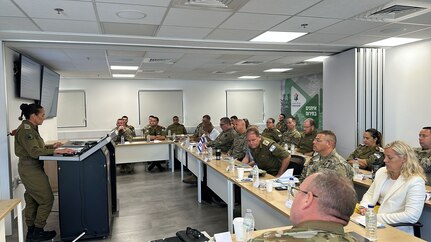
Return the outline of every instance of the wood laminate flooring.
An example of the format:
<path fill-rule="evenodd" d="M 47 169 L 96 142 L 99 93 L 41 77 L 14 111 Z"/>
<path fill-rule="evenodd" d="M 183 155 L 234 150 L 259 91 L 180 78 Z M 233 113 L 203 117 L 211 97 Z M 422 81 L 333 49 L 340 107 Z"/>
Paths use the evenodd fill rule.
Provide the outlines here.
<path fill-rule="evenodd" d="M 199 204 L 197 201 L 197 186 L 186 184 L 181 181 L 179 170 L 172 173 L 169 171 L 160 172 L 155 167 L 152 172 L 145 171 L 145 165 L 140 163 L 135 165 L 135 174 L 120 175 L 117 168 L 117 187 L 119 203 L 119 214 L 113 218 L 112 231 L 111 236 L 104 240 L 96 240 L 99 241 L 122 242 L 135 242 L 148 241 L 167 237 L 174 236 L 177 231 L 186 229 L 186 227 L 190 227 L 195 228 L 201 231 L 207 231 L 211 236 L 215 233 L 224 232 L 228 230 L 227 221 L 227 208 L 221 208 L 215 205 L 205 203 Z M 58 205 L 56 201 L 53 210 L 49 218 L 45 230 L 51 230 L 55 229 L 59 234 L 58 213 Z M 16 226 L 14 226 L 13 235 L 7 237 L 7 242 L 18 241 L 17 237 Z M 60 241 L 60 237 L 58 234 L 55 241 Z"/>

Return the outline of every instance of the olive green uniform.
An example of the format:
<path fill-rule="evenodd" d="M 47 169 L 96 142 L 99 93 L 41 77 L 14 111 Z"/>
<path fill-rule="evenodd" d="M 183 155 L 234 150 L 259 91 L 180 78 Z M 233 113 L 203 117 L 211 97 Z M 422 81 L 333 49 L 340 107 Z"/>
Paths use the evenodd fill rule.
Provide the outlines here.
<path fill-rule="evenodd" d="M 290 156 L 290 154 L 274 141 L 270 139 L 264 138 L 266 137 L 261 137 L 260 143 L 258 147 L 254 149 L 250 148 L 248 150 L 249 160 L 255 162 L 260 169 L 265 170 L 270 174 L 274 176 L 277 175 L 278 172 L 284 159 Z"/>
<path fill-rule="evenodd" d="M 134 126 L 130 125 L 126 125 L 126 127 L 130 130 L 133 137 L 136 137 L 136 134 Z"/>
<path fill-rule="evenodd" d="M 119 134 L 112 140 L 116 143 L 120 143 L 121 141 L 121 137 L 123 136 L 125 141 L 132 141 L 135 136 L 131 130 L 130 130 L 127 125 L 124 130 L 120 131 L 115 131 Z M 120 169 L 120 173 L 132 173 L 134 170 L 134 164 L 132 163 L 129 163 L 125 164 L 119 164 Z M 118 128 L 116 127 L 113 129 L 115 130 Z"/>
<path fill-rule="evenodd" d="M 296 129 L 292 130 L 288 130 L 282 134 L 281 143 L 282 145 L 286 144 L 290 146 L 292 144 L 298 146 L 301 138 L 301 133 Z"/>
<path fill-rule="evenodd" d="M 314 130 L 311 134 L 307 134 L 303 133 L 301 135 L 301 140 L 300 138 L 299 146 L 297 151 L 304 154 L 306 153 L 313 152 L 313 141 L 315 138 L 317 134 L 317 130 Z"/>
<path fill-rule="evenodd" d="M 383 166 L 384 155 L 383 150 L 381 147 L 369 147 L 363 144 L 361 144 L 348 156 L 347 161 L 357 158 L 360 159 L 366 159 L 367 163 L 368 164 L 366 169 L 371 171 L 372 169 L 373 164 L 381 166 Z"/>
<path fill-rule="evenodd" d="M 217 149 L 221 149 L 221 151 L 225 153 L 229 151 L 231 148 L 233 144 L 234 138 L 236 135 L 236 131 L 232 128 L 229 129 L 220 133 L 214 141 L 210 141 L 205 145 L 208 147 L 212 147 Z"/>
<path fill-rule="evenodd" d="M 278 143 L 280 142 L 282 137 L 282 133 L 276 128 L 270 129 L 272 128 L 267 128 L 265 129 L 264 129 L 261 135 L 264 137 L 271 139 L 277 142 Z"/>
<path fill-rule="evenodd" d="M 258 242 L 269 241 L 273 242 L 282 241 L 289 242 L 287 241 L 328 242 L 357 242 L 358 240 L 349 234 L 344 232 L 344 228 L 341 224 L 332 222 L 320 221 L 306 221 L 282 232 L 278 230 L 265 233 L 265 237 L 261 235 L 253 239 L 253 242 Z"/>
<path fill-rule="evenodd" d="M 304 168 L 301 175 L 301 179 L 303 180 L 310 175 L 317 172 L 321 170 L 327 169 L 332 170 L 336 172 L 340 175 L 348 178 L 353 180 L 353 171 L 351 166 L 347 163 L 345 159 L 338 154 L 334 148 L 331 153 L 327 157 L 323 157 L 316 153 L 312 158 L 308 165 Z"/>
<path fill-rule="evenodd" d="M 276 124 L 275 128 L 279 130 L 282 133 L 286 132 L 288 130 L 287 123 L 286 125 L 285 120 L 281 121 L 280 121 Z"/>
<path fill-rule="evenodd" d="M 431 149 L 425 150 L 424 150 L 421 148 L 414 148 L 415 152 L 419 160 L 419 161 L 425 172 L 427 177 L 427 181 L 426 183 L 427 185 L 431 185 Z"/>
<path fill-rule="evenodd" d="M 35 226 L 42 229 L 46 224 L 46 221 L 51 211 L 54 199 L 47 175 L 44 171 L 43 162 L 38 159 L 39 156 L 54 154 L 54 149 L 46 147 L 44 141 L 40 135 L 37 126 L 26 120 L 24 120 L 17 130 L 15 136 L 15 154 L 19 157 L 18 170 L 21 180 L 24 185 L 26 190 L 24 196 L 26 204 L 25 211 L 25 218 L 27 226 Z"/>
<path fill-rule="evenodd" d="M 167 134 L 170 130 L 171 132 L 171 134 L 179 135 L 182 134 L 187 134 L 187 133 L 186 129 L 184 125 L 177 123 L 179 124 L 172 124 L 167 127 L 166 132 Z"/>
<path fill-rule="evenodd" d="M 163 137 L 165 134 L 165 128 L 162 126 L 157 125 L 153 127 L 152 126 L 148 126 L 144 129 L 143 133 L 146 135 L 148 135 L 148 134 L 152 136 L 162 135 Z"/>
<path fill-rule="evenodd" d="M 193 136 L 195 138 L 201 137 L 205 132 L 203 128 L 204 125 L 202 121 L 196 128 Z"/>
<path fill-rule="evenodd" d="M 246 133 L 242 134 L 238 134 L 238 132 L 235 136 L 232 147 L 231 148 L 228 153 L 231 156 L 235 159 L 241 160 L 244 158 L 246 149 L 247 147 Z"/>

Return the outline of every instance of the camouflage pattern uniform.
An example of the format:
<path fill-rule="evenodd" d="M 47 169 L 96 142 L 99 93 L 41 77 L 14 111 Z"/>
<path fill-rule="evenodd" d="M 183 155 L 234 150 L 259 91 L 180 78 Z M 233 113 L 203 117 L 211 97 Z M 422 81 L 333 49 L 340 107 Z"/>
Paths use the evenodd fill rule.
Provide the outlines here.
<path fill-rule="evenodd" d="M 282 241 L 292 241 L 325 242 L 331 241 L 332 242 L 357 242 L 358 240 L 349 234 L 344 232 L 344 227 L 340 224 L 332 222 L 320 221 L 307 221 L 293 227 L 293 228 L 282 231 L 281 236 L 280 235 L 280 231 L 273 231 L 265 234 L 265 238 L 264 239 L 263 234 L 253 239 L 253 242 L 258 242 L 269 241 L 273 242 Z"/>
<path fill-rule="evenodd" d="M 384 161 L 383 163 L 384 157 L 383 148 L 379 147 L 369 147 L 363 144 L 360 144 L 349 156 L 346 161 L 352 160 L 356 158 L 361 159 L 366 159 L 368 164 L 366 169 L 370 171 L 372 170 L 372 168 L 373 164 L 381 166 L 384 166 Z"/>
<path fill-rule="evenodd" d="M 194 133 L 193 136 L 194 138 L 198 138 L 202 136 L 205 132 L 203 128 L 204 125 L 202 121 L 196 128 Z"/>
<path fill-rule="evenodd" d="M 207 148 L 208 147 L 212 147 L 218 149 L 218 148 L 222 150 L 221 151 L 225 153 L 229 151 L 231 148 L 233 144 L 234 138 L 236 135 L 236 131 L 232 128 L 229 129 L 220 133 L 217 138 L 213 141 L 210 141 L 206 143 Z"/>
<path fill-rule="evenodd" d="M 250 148 L 248 149 L 249 153 L 249 160 L 255 162 L 260 169 L 265 170 L 270 174 L 276 176 L 281 166 L 281 161 L 290 156 L 290 154 L 274 141 L 270 139 L 264 138 L 266 137 L 261 137 L 261 141 L 258 147 L 254 149 Z"/>
<path fill-rule="evenodd" d="M 127 141 L 132 141 L 135 136 L 131 130 L 127 127 L 125 127 L 125 128 L 122 132 L 118 131 L 117 130 L 118 134 L 113 140 L 117 144 L 121 142 L 121 137 L 124 136 L 124 140 Z M 120 173 L 132 173 L 134 170 L 134 164 L 132 163 L 128 163 L 124 164 L 119 164 L 120 169 Z M 113 129 L 115 130 L 118 128 L 116 127 Z"/>
<path fill-rule="evenodd" d="M 19 157 L 18 170 L 21 180 L 24 185 L 26 190 L 24 196 L 26 204 L 25 209 L 25 219 L 27 226 L 35 226 L 39 228 L 43 228 L 50 213 L 54 200 L 54 198 L 48 178 L 43 167 L 43 161 L 38 160 L 39 156 L 50 155 L 54 155 L 54 149 L 46 147 L 44 141 L 40 135 L 37 126 L 26 120 L 24 120 L 16 131 L 15 138 L 15 154 Z"/>
<path fill-rule="evenodd" d="M 333 170 L 339 174 L 350 179 L 353 179 L 353 171 L 351 165 L 347 163 L 345 159 L 338 154 L 334 148 L 333 150 L 327 157 L 323 157 L 316 153 L 308 164 L 303 170 L 301 176 L 302 180 L 310 175 L 319 171 L 323 169 L 328 169 Z"/>
<path fill-rule="evenodd" d="M 431 149 L 425 150 L 424 150 L 421 148 L 414 148 L 415 152 L 419 160 L 419 161 L 425 172 L 427 177 L 427 180 L 426 185 L 431 185 Z"/>
<path fill-rule="evenodd" d="M 130 125 L 126 125 L 126 129 L 127 128 L 130 130 L 133 137 L 136 137 L 136 134 L 134 126 Z"/>
<path fill-rule="evenodd" d="M 282 137 L 281 142 L 282 145 L 286 144 L 291 145 L 292 143 L 297 146 L 298 146 L 301 138 L 301 134 L 295 127 L 295 129 L 291 131 L 287 130 L 287 131 L 283 133 Z"/>
<path fill-rule="evenodd" d="M 265 129 L 264 129 L 261 135 L 264 137 L 271 139 L 277 142 L 278 143 L 280 142 L 282 137 L 282 133 L 276 128 L 273 129 L 267 128 Z"/>
<path fill-rule="evenodd" d="M 304 154 L 306 153 L 313 152 L 313 141 L 315 138 L 317 134 L 317 130 L 314 130 L 311 134 L 307 134 L 303 133 L 301 135 L 301 140 L 300 138 L 299 146 L 297 151 Z"/>
<path fill-rule="evenodd" d="M 228 153 L 231 156 L 235 159 L 237 159 L 241 160 L 244 158 L 247 145 L 246 134 L 247 133 L 241 134 L 237 133 L 234 138 L 233 144 L 231 148 Z"/>
<path fill-rule="evenodd" d="M 152 136 L 162 135 L 163 137 L 165 134 L 165 128 L 162 126 L 158 125 L 153 127 L 151 126 L 146 126 L 144 130 L 144 134 L 148 134 Z"/>
<path fill-rule="evenodd" d="M 286 125 L 285 120 L 277 122 L 276 126 L 274 127 L 277 129 L 282 133 L 286 132 L 288 130 L 287 123 Z"/>
<path fill-rule="evenodd" d="M 166 132 L 167 133 L 168 133 L 170 129 L 171 133 L 171 134 L 175 134 L 178 135 L 183 134 L 187 134 L 187 132 L 184 125 L 177 123 L 179 124 L 172 124 L 167 127 Z"/>

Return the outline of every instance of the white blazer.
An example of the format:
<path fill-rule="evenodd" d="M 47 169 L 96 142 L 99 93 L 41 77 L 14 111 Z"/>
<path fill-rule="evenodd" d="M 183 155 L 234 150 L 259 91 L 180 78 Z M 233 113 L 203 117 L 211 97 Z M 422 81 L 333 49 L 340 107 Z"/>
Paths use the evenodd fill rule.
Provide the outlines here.
<path fill-rule="evenodd" d="M 417 176 L 412 177 L 407 180 L 402 176 L 400 176 L 387 193 L 382 202 L 378 211 L 377 217 L 380 222 L 388 224 L 399 223 L 416 223 L 419 219 L 423 210 L 426 193 L 425 182 L 421 177 Z M 389 176 L 386 167 L 382 167 L 377 172 L 374 181 L 362 199 L 359 205 L 366 207 L 370 204 L 374 205 L 377 204 L 384 183 Z M 413 229 L 410 225 L 405 227 L 396 227 L 399 229 L 408 233 L 413 234 Z"/>

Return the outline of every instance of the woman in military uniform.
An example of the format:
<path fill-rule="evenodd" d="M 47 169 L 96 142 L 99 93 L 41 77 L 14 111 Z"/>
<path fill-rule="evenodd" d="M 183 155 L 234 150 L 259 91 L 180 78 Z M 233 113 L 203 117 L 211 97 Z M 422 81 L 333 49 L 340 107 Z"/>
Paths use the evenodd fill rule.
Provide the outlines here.
<path fill-rule="evenodd" d="M 71 149 L 57 149 L 62 143 L 56 143 L 51 147 L 47 147 L 39 133 L 38 126 L 42 124 L 45 118 L 45 112 L 42 106 L 35 104 L 20 104 L 21 116 L 18 118 L 23 121 L 16 131 L 15 138 L 15 154 L 19 157 L 18 170 L 21 180 L 24 185 L 26 190 L 24 196 L 26 204 L 25 211 L 25 218 L 28 228 L 26 241 L 40 241 L 49 240 L 55 237 L 56 231 L 44 231 L 44 227 L 47 219 L 51 211 L 54 199 L 47 175 L 44 171 L 43 161 L 38 160 L 39 156 L 58 154 L 71 154 L 75 151 Z M 25 120 L 21 117 L 24 116 Z"/>
<path fill-rule="evenodd" d="M 384 157 L 382 145 L 382 134 L 375 129 L 371 128 L 366 130 L 363 135 L 363 143 L 358 146 L 349 156 L 346 160 L 352 165 L 357 161 L 359 165 L 362 169 L 372 170 L 374 165 L 379 167 L 384 166 Z"/>

